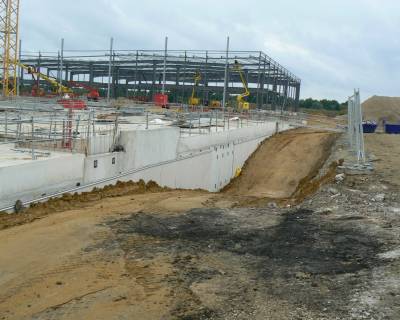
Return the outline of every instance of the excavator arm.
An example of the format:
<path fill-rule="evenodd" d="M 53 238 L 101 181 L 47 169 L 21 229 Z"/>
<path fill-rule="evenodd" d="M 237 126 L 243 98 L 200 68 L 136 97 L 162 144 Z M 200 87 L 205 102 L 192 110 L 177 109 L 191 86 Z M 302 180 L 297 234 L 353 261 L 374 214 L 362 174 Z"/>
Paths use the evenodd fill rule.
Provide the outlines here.
<path fill-rule="evenodd" d="M 70 86 L 75 87 L 82 88 L 90 92 L 88 94 L 87 96 L 88 100 L 98 101 L 98 100 L 100 96 L 99 90 L 89 85 L 83 83 L 79 83 L 74 81 L 69 81 Z"/>

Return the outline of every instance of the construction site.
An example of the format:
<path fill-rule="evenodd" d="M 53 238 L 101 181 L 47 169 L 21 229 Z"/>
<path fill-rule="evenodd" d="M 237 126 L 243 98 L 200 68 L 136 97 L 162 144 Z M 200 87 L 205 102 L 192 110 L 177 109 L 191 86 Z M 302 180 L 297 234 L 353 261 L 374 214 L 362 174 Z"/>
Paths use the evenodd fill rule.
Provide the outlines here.
<path fill-rule="evenodd" d="M 374 96 L 362 102 L 360 90 L 350 89 L 345 115 L 326 116 L 300 109 L 302 80 L 263 51 L 234 51 L 229 36 L 223 50 L 170 50 L 167 36 L 163 48 L 152 50 L 118 50 L 112 37 L 106 50 L 68 50 L 68 40 L 60 39 L 59 52 L 25 50 L 19 34 L 20 0 L 0 1 L 1 91 L 0 114 L 0 319 L 136 319 L 140 320 L 239 319 L 307 319 L 311 320 L 372 319 L 400 319 L 400 143 L 400 98 Z"/>

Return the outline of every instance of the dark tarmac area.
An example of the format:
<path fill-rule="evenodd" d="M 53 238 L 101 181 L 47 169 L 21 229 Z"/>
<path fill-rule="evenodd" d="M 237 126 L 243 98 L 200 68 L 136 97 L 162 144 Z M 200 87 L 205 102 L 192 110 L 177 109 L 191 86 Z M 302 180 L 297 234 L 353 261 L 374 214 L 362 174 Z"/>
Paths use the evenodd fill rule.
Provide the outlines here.
<path fill-rule="evenodd" d="M 396 240 L 392 233 L 376 227 L 369 219 L 361 216 L 344 216 L 334 215 L 329 212 L 317 212 L 299 207 L 295 209 L 257 208 L 225 209 L 196 209 L 180 215 L 162 216 L 142 213 L 107 223 L 115 235 L 115 240 L 123 250 L 127 259 L 146 259 L 150 261 L 157 256 L 169 256 L 174 267 L 174 273 L 162 279 L 177 297 L 171 316 L 177 319 L 251 319 L 269 315 L 276 319 L 287 317 L 295 319 L 364 319 L 362 315 L 352 314 L 352 300 L 357 292 L 373 285 L 372 281 L 374 270 L 390 265 L 390 261 L 380 259 L 378 254 L 391 250 Z M 202 302 L 201 295 L 192 293 L 192 288 L 200 285 L 208 287 L 220 301 L 216 307 Z M 272 299 L 290 304 L 290 311 L 278 310 L 274 313 L 269 310 L 260 310 L 260 300 L 267 304 Z M 365 319 L 393 319 L 382 314 Z M 152 241 L 136 241 L 138 236 L 142 238 Z"/>

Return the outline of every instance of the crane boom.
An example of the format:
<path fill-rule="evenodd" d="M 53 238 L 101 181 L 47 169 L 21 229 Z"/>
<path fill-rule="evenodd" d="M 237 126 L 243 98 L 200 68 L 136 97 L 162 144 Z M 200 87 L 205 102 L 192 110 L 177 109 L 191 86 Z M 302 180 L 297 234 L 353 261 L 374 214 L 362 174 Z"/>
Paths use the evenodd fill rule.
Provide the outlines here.
<path fill-rule="evenodd" d="M 235 68 L 239 74 L 240 78 L 241 82 L 242 80 L 243 87 L 245 91 L 240 96 L 239 94 L 240 100 L 241 101 L 243 101 L 246 97 L 250 96 L 250 94 L 249 87 L 248 89 L 246 78 L 245 80 L 243 72 L 242 67 L 236 59 L 235 61 Z"/>
<path fill-rule="evenodd" d="M 202 74 L 198 71 L 197 71 L 194 76 L 194 83 L 192 91 L 192 94 L 189 100 L 189 104 L 193 106 L 198 105 L 199 105 L 200 101 L 199 98 L 195 97 L 196 89 L 196 88 L 199 84 L 202 78 L 201 75 Z"/>
<path fill-rule="evenodd" d="M 36 70 L 34 67 L 25 65 L 18 61 L 16 61 L 15 64 L 27 71 L 30 74 L 35 75 L 40 78 L 48 82 L 57 89 L 57 93 L 61 94 L 72 93 L 74 92 L 69 88 L 61 84 L 56 80 L 55 79 L 44 74 Z"/>
<path fill-rule="evenodd" d="M 245 98 L 249 96 L 250 96 L 250 91 L 249 91 L 247 83 L 244 77 L 243 71 L 241 66 L 237 60 L 235 60 L 235 65 L 234 63 L 235 68 L 239 74 L 241 79 L 241 81 L 245 90 L 245 92 L 241 94 L 237 97 L 238 102 L 241 103 L 246 103 L 244 99 Z"/>

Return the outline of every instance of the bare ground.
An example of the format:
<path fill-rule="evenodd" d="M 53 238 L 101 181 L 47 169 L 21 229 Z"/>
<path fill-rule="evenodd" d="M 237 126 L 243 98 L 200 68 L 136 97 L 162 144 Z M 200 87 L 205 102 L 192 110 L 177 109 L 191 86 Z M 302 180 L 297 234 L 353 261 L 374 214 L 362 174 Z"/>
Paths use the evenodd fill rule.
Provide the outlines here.
<path fill-rule="evenodd" d="M 320 132 L 311 130 L 299 129 L 281 134 L 278 139 L 270 139 L 266 140 L 261 148 L 251 156 L 245 165 L 242 175 L 225 188 L 224 192 L 229 195 L 263 198 L 277 199 L 288 198 L 294 194 L 298 187 L 301 180 L 320 169 L 327 159 L 330 153 L 330 149 L 337 135 L 327 132 Z"/>
<path fill-rule="evenodd" d="M 63 199 L 35 207 L 20 215 L 3 218 L 0 223 L 5 229 L 0 232 L 0 319 L 302 319 L 400 319 L 399 243 L 400 209 L 398 171 L 396 151 L 400 151 L 397 140 L 378 135 L 367 136 L 367 148 L 375 154 L 377 171 L 368 175 L 347 176 L 340 184 L 320 184 L 333 180 L 317 177 L 317 170 L 328 157 L 334 137 L 324 132 L 299 132 L 275 136 L 272 142 L 266 142 L 247 164 L 242 177 L 221 194 L 211 194 L 201 191 L 165 190 L 153 185 L 131 184 L 79 196 L 67 196 Z M 325 166 L 330 173 L 329 162 L 341 158 L 343 146 L 340 139 Z M 305 201 L 297 205 L 289 198 L 304 195 Z M 275 158 L 281 156 L 296 157 L 299 161 L 286 161 Z M 314 194 L 311 179 L 321 189 Z M 282 166 L 287 168 L 278 175 L 273 174 Z M 286 175 L 296 176 L 294 184 Z M 383 192 L 384 200 L 376 199 Z M 302 157 L 310 162 L 306 166 Z"/>

